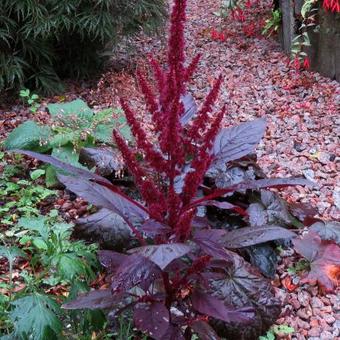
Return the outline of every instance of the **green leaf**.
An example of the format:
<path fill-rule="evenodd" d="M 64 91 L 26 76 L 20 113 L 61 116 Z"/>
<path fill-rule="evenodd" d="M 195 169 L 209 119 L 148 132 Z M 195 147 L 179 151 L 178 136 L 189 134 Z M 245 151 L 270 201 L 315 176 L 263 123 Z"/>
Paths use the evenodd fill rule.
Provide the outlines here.
<path fill-rule="evenodd" d="M 48 230 L 46 224 L 48 218 L 44 216 L 39 216 L 37 217 L 24 217 L 20 218 L 18 222 L 18 226 L 22 228 L 27 229 L 38 232 L 40 236 L 41 236 L 45 239 L 49 238 L 48 237 Z"/>
<path fill-rule="evenodd" d="M 51 129 L 46 126 L 41 126 L 37 125 L 34 121 L 29 120 L 24 123 L 20 125 L 15 129 L 11 132 L 5 141 L 4 146 L 7 150 L 17 149 L 32 150 L 40 152 L 45 152 L 51 148 L 46 144 L 51 134 Z"/>
<path fill-rule="evenodd" d="M 32 180 L 36 180 L 37 179 L 45 174 L 45 170 L 41 169 L 37 169 L 33 171 L 30 174 L 30 176 Z"/>
<path fill-rule="evenodd" d="M 47 250 L 48 248 L 48 247 L 45 241 L 41 238 L 34 238 L 32 241 L 33 246 L 37 248 L 39 250 Z"/>
<path fill-rule="evenodd" d="M 59 147 L 63 146 L 69 143 L 75 144 L 73 143 L 79 139 L 80 139 L 80 132 L 78 131 L 66 131 L 63 133 L 58 133 L 50 139 L 49 144 L 52 148 Z"/>
<path fill-rule="evenodd" d="M 20 94 L 19 92 L 20 97 L 29 97 L 30 93 L 30 90 L 28 89 L 23 89 L 25 90 L 20 90 Z"/>
<path fill-rule="evenodd" d="M 84 276 L 86 277 L 88 273 L 86 267 L 81 259 L 74 254 L 60 254 L 54 258 L 52 264 L 56 266 L 58 275 L 63 279 L 72 281 L 75 277 L 79 278 L 80 276 Z"/>
<path fill-rule="evenodd" d="M 17 299 L 11 303 L 14 308 L 10 313 L 9 316 L 14 325 L 14 338 L 17 337 L 21 339 L 47 340 L 52 339 L 57 339 L 60 337 L 62 330 L 62 324 L 57 316 L 60 312 L 60 307 L 53 299 L 46 295 L 36 293 Z"/>
<path fill-rule="evenodd" d="M 76 99 L 76 100 L 66 103 L 62 103 L 48 104 L 47 108 L 51 116 L 54 117 L 61 115 L 62 116 L 76 115 L 80 118 L 88 120 L 92 120 L 93 116 L 93 112 L 84 101 L 80 99 Z"/>
<path fill-rule="evenodd" d="M 10 262 L 8 263 L 13 263 L 14 261 L 17 257 L 21 257 L 25 258 L 26 256 L 26 255 L 22 250 L 17 247 L 10 247 L 0 246 L 0 257 L 5 257 Z"/>

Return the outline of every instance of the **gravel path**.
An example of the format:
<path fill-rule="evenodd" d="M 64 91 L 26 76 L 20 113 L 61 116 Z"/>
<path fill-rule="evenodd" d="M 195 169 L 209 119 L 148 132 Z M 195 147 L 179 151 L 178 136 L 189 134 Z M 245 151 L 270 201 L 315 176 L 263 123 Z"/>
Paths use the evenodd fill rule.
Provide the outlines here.
<path fill-rule="evenodd" d="M 187 53 L 189 59 L 198 53 L 202 53 L 202 59 L 190 90 L 199 103 L 202 100 L 216 77 L 222 72 L 225 80 L 218 106 L 228 103 L 228 115 L 224 118 L 226 126 L 260 117 L 266 117 L 268 122 L 267 134 L 257 150 L 260 164 L 267 175 L 275 177 L 294 176 L 303 176 L 317 183 L 319 187 L 314 189 L 296 188 L 285 189 L 282 194 L 288 200 L 308 203 L 316 206 L 322 219 L 340 219 L 340 146 L 339 142 L 340 128 L 340 84 L 312 72 L 303 72 L 299 74 L 287 66 L 286 57 L 281 51 L 277 42 L 257 36 L 248 38 L 243 34 L 241 24 L 218 18 L 212 13 L 218 9 L 220 2 L 215 0 L 188 0 Z M 288 274 L 287 269 L 300 258 L 292 251 L 283 251 L 277 277 L 274 282 L 278 296 L 282 299 L 284 306 L 283 313 L 277 324 L 285 324 L 294 327 L 296 332 L 285 339 L 333 340 L 339 339 L 340 321 L 340 298 L 335 294 L 321 295 L 317 287 L 299 284 L 299 277 L 293 274 Z M 95 107 L 108 106 L 117 103 L 118 94 L 128 95 L 137 108 L 142 107 L 133 76 L 127 71 L 118 72 L 108 70 L 94 89 L 85 89 L 75 85 L 65 99 L 72 99 L 80 95 Z M 144 54 L 149 53 L 157 55 L 160 59 L 164 58 L 164 39 L 151 39 L 142 37 L 139 43 L 138 67 L 145 67 Z M 0 116 L 0 135 L 5 135 L 23 119 L 24 113 L 14 108 Z M 210 32 L 212 28 L 225 32 L 227 38 L 224 42 L 212 40 Z M 254 21 L 262 21 L 267 7 L 266 0 L 255 13 Z M 47 116 L 40 112 L 41 121 L 45 120 Z"/>

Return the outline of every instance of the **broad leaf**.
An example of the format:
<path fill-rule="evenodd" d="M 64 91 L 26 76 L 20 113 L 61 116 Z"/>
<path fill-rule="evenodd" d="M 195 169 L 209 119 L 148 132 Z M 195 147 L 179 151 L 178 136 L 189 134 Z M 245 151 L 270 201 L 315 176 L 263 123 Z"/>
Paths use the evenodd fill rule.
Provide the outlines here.
<path fill-rule="evenodd" d="M 187 254 L 192 250 L 190 246 L 182 243 L 171 243 L 169 244 L 153 245 L 136 248 L 131 249 L 129 252 L 132 252 L 138 255 L 144 256 L 154 263 L 163 270 L 168 265 L 174 260 L 183 256 Z"/>
<path fill-rule="evenodd" d="M 106 268 L 111 271 L 112 271 L 119 267 L 122 262 L 126 260 L 128 256 L 124 254 L 112 251 L 106 250 L 100 250 L 98 253 L 98 257 L 101 264 Z"/>
<path fill-rule="evenodd" d="M 246 248 L 245 249 L 250 259 L 251 264 L 259 269 L 262 274 L 270 279 L 274 279 L 277 267 L 278 259 L 274 247 L 267 243 L 263 243 L 255 246 L 251 246 Z"/>
<path fill-rule="evenodd" d="M 93 112 L 84 101 L 80 99 L 76 99 L 76 100 L 70 102 L 64 103 L 59 103 L 51 104 L 47 105 L 47 108 L 51 116 L 55 118 L 66 116 L 75 116 L 85 121 L 84 122 L 84 123 L 90 121 L 93 117 Z"/>
<path fill-rule="evenodd" d="M 115 173 L 117 171 L 124 169 L 124 163 L 118 149 L 107 148 L 82 148 L 80 152 L 80 161 L 85 164 L 90 168 L 96 167 L 97 173 L 103 176 L 108 176 Z"/>
<path fill-rule="evenodd" d="M 263 136 L 266 128 L 266 120 L 261 118 L 253 121 L 240 124 L 240 125 L 229 128 L 222 129 L 220 133 L 216 137 L 213 148 L 214 160 L 213 164 L 221 163 L 225 163 L 242 158 L 253 151 Z"/>
<path fill-rule="evenodd" d="M 163 337 L 166 333 L 168 329 L 170 321 L 169 310 L 165 307 L 164 303 L 158 302 L 153 302 L 149 303 L 139 303 L 135 306 L 133 315 L 134 323 L 137 329 L 144 333 L 148 334 L 152 338 L 157 340 L 159 339 L 163 339 Z"/>
<path fill-rule="evenodd" d="M 226 234 L 226 231 L 218 229 L 212 229 L 210 230 L 201 230 L 196 232 L 193 238 L 193 240 L 201 249 L 204 253 L 209 255 L 217 259 L 229 261 L 230 259 L 230 253 L 226 250 L 221 242 L 224 238 Z"/>
<path fill-rule="evenodd" d="M 295 233 L 294 233 L 284 228 L 274 225 L 265 225 L 260 227 L 246 227 L 238 229 L 233 230 L 226 233 L 224 237 L 226 247 L 231 249 L 235 249 L 254 245 L 274 240 L 288 238 L 296 237 Z"/>
<path fill-rule="evenodd" d="M 340 224 L 339 222 L 335 222 L 329 221 L 331 222 L 325 221 L 327 222 L 317 222 L 312 225 L 309 229 L 310 230 L 318 234 L 319 234 L 320 238 L 324 240 L 333 240 L 338 244 L 340 244 Z"/>
<path fill-rule="evenodd" d="M 62 324 L 57 316 L 60 311 L 58 304 L 48 296 L 36 293 L 18 299 L 12 302 L 13 310 L 10 312 L 9 317 L 13 323 L 14 327 L 14 338 L 31 338 L 36 340 L 57 339 L 60 335 L 62 331 Z"/>
<path fill-rule="evenodd" d="M 147 219 L 148 215 L 140 206 L 140 205 L 120 193 L 111 190 L 102 185 L 92 182 L 87 179 L 79 178 L 68 176 L 59 175 L 58 178 L 66 187 L 66 188 L 75 193 L 87 201 L 99 207 L 107 209 L 119 215 L 128 223 L 134 223 L 141 222 Z"/>
<path fill-rule="evenodd" d="M 84 294 L 80 295 L 74 300 L 70 302 L 63 304 L 62 308 L 71 310 L 76 309 L 104 309 L 112 307 L 117 301 L 113 296 L 110 289 L 104 289 L 102 290 L 94 290 Z"/>
<path fill-rule="evenodd" d="M 314 216 L 318 214 L 318 209 L 308 204 L 309 205 L 302 203 L 290 203 L 288 206 L 290 213 L 294 216 L 300 221 L 306 226 L 309 226 L 318 221 L 318 219 Z"/>
<path fill-rule="evenodd" d="M 240 207 L 236 205 L 231 204 L 231 203 L 223 201 L 210 200 L 202 202 L 202 205 L 207 206 L 212 206 L 216 207 L 220 209 L 233 210 L 237 212 L 241 215 L 246 216 L 248 215 L 246 211 Z"/>
<path fill-rule="evenodd" d="M 333 292 L 339 284 L 340 268 L 340 248 L 337 244 L 322 240 L 319 235 L 313 232 L 310 232 L 302 238 L 297 238 L 293 240 L 293 243 L 296 251 L 310 262 L 310 271 L 306 277 L 304 278 L 302 282 L 308 282 L 313 284 L 318 282 L 326 292 Z"/>
<path fill-rule="evenodd" d="M 243 327 L 238 323 L 229 324 L 227 328 L 224 323 L 213 321 L 214 328 L 220 336 L 230 339 L 244 338 L 245 339 L 256 339 L 262 334 L 275 322 L 279 315 L 281 310 L 280 302 L 275 298 L 271 282 L 263 277 L 255 268 L 234 253 L 231 263 L 223 261 L 214 261 L 209 264 L 213 272 L 208 275 L 211 288 L 210 293 L 219 299 L 224 301 L 226 305 L 234 306 L 236 308 L 242 308 L 252 306 L 255 310 L 255 319 L 253 323 L 247 327 Z"/>
<path fill-rule="evenodd" d="M 50 147 L 47 142 L 51 134 L 51 129 L 47 126 L 41 126 L 37 125 L 34 121 L 28 120 L 13 130 L 8 136 L 4 143 L 4 148 L 8 150 L 22 149 L 33 150 L 41 152 L 45 152 L 50 149 Z"/>
<path fill-rule="evenodd" d="M 269 187 L 280 188 L 290 186 L 301 185 L 314 186 L 315 184 L 303 178 L 278 178 L 274 179 L 263 179 L 251 181 L 246 181 L 229 187 L 224 189 L 217 189 L 212 193 L 204 197 L 192 202 L 189 206 L 190 208 L 194 206 L 202 205 L 202 202 L 208 201 L 218 197 L 220 197 L 226 194 L 242 190 L 259 190 L 263 188 L 271 188 Z"/>
<path fill-rule="evenodd" d="M 20 153 L 37 159 L 43 162 L 49 163 L 50 164 L 55 167 L 68 173 L 71 175 L 76 176 L 82 178 L 93 179 L 101 181 L 110 184 L 110 182 L 104 178 L 93 173 L 87 170 L 79 168 L 64 162 L 54 157 L 30 151 L 22 150 L 14 150 L 14 152 Z"/>
<path fill-rule="evenodd" d="M 219 336 L 216 333 L 212 327 L 206 322 L 202 320 L 196 320 L 198 321 L 194 321 L 191 325 L 192 330 L 198 335 L 200 340 L 220 340 Z"/>
<path fill-rule="evenodd" d="M 174 326 L 171 324 L 170 324 L 167 331 L 164 335 L 162 339 L 165 340 L 185 340 L 185 339 L 181 330 L 180 327 Z"/>
<path fill-rule="evenodd" d="M 197 106 L 193 97 L 191 94 L 188 93 L 181 97 L 181 98 L 184 108 L 184 114 L 181 116 L 180 121 L 183 127 L 184 126 L 193 118 L 193 117 L 197 112 Z"/>
<path fill-rule="evenodd" d="M 253 203 L 251 204 L 250 204 L 247 210 L 249 217 L 249 222 L 252 227 L 258 227 L 262 226 L 267 223 L 267 218 L 265 209 L 263 205 L 259 203 Z"/>
<path fill-rule="evenodd" d="M 234 322 L 241 323 L 248 322 L 252 320 L 252 313 L 251 309 L 238 310 L 233 307 L 229 306 L 225 304 L 223 299 L 218 299 L 218 298 L 200 291 L 196 291 L 191 295 L 191 299 L 194 310 L 195 308 L 199 313 L 227 322 Z"/>
<path fill-rule="evenodd" d="M 26 258 L 26 254 L 20 249 L 18 247 L 12 246 L 13 247 L 0 246 L 0 258 L 3 257 L 4 257 L 7 259 L 11 266 L 15 260 L 15 259 L 19 257 Z"/>
<path fill-rule="evenodd" d="M 80 218 L 76 220 L 75 232 L 78 237 L 100 243 L 103 247 L 116 250 L 128 247 L 132 244 L 133 236 L 129 227 L 122 217 L 111 211 L 104 208 L 86 217 Z"/>
<path fill-rule="evenodd" d="M 154 237 L 158 235 L 164 236 L 167 234 L 172 232 L 172 230 L 169 226 L 154 220 L 150 219 L 146 221 L 141 225 L 140 230 L 148 237 Z"/>
<path fill-rule="evenodd" d="M 143 289 L 147 289 L 154 280 L 160 277 L 161 273 L 160 268 L 147 258 L 138 253 L 126 257 L 117 269 L 113 277 L 111 286 L 113 291 L 116 292 L 123 291 L 123 292 L 127 291 L 136 285 L 140 285 Z"/>

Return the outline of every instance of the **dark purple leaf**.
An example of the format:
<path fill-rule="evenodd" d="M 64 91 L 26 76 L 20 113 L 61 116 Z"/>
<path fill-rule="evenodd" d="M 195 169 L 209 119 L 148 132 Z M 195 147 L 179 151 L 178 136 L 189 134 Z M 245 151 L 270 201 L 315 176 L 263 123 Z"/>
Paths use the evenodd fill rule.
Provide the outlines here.
<path fill-rule="evenodd" d="M 122 262 L 126 260 L 128 256 L 124 254 L 113 251 L 107 250 L 99 250 L 98 253 L 99 262 L 106 268 L 112 271 L 119 267 L 120 266 Z"/>
<path fill-rule="evenodd" d="M 192 221 L 192 227 L 198 229 L 200 229 L 209 227 L 209 220 L 205 217 L 195 216 Z"/>
<path fill-rule="evenodd" d="M 316 233 L 324 240 L 333 240 L 338 244 L 340 244 L 340 224 L 339 222 L 331 221 L 321 222 L 321 221 L 313 224 L 313 225 L 308 229 Z"/>
<path fill-rule="evenodd" d="M 149 237 L 153 237 L 159 235 L 163 236 L 171 232 L 172 230 L 169 226 L 160 222 L 150 219 L 146 221 L 145 221 L 140 228 L 140 229 L 145 235 Z"/>
<path fill-rule="evenodd" d="M 163 338 L 167 331 L 170 323 L 170 318 L 168 310 L 163 303 L 159 302 L 152 302 L 150 303 L 139 303 L 135 306 L 134 311 L 133 317 L 136 328 L 142 332 L 147 334 L 154 339 L 158 340 Z"/>
<path fill-rule="evenodd" d="M 162 338 L 164 340 L 185 340 L 185 339 L 182 332 L 180 328 L 176 326 L 174 326 L 170 324 L 168 329 L 166 333 Z"/>
<path fill-rule="evenodd" d="M 215 296 L 226 303 L 226 305 L 231 305 L 237 308 L 254 307 L 255 311 L 255 320 L 251 325 L 244 327 L 237 322 L 227 327 L 223 322 L 213 321 L 213 326 L 219 335 L 228 339 L 256 339 L 267 331 L 270 326 L 277 320 L 281 310 L 281 303 L 275 296 L 270 280 L 266 279 L 251 265 L 243 260 L 244 259 L 233 252 L 232 264 L 224 261 L 212 261 L 209 265 L 213 273 L 208 273 L 211 278 L 209 281 L 211 287 L 210 294 Z"/>
<path fill-rule="evenodd" d="M 101 181 L 110 184 L 110 182 L 106 179 L 96 174 L 86 170 L 73 166 L 68 163 L 63 162 L 56 158 L 51 156 L 38 153 L 32 151 L 24 150 L 13 150 L 13 152 L 21 153 L 26 155 L 37 159 L 43 162 L 48 163 L 70 174 L 70 175 L 80 177 L 84 179 L 92 179 Z"/>
<path fill-rule="evenodd" d="M 223 300 L 218 299 L 218 298 L 200 291 L 196 291 L 191 295 L 192 307 L 200 313 L 227 322 L 240 322 L 238 323 L 246 322 L 250 322 L 252 319 L 252 314 L 251 309 L 238 309 L 238 310 L 231 306 L 226 305 Z"/>
<path fill-rule="evenodd" d="M 181 98 L 184 108 L 184 113 L 180 119 L 180 122 L 182 126 L 185 126 L 193 117 L 196 114 L 197 110 L 197 106 L 194 99 L 191 94 L 188 93 L 181 97 Z"/>
<path fill-rule="evenodd" d="M 270 244 L 266 243 L 264 243 L 254 246 L 246 247 L 246 251 L 250 259 L 251 264 L 259 269 L 261 273 L 265 276 L 269 278 L 274 279 L 278 263 L 278 259 L 274 248 Z"/>
<path fill-rule="evenodd" d="M 205 253 L 217 259 L 226 260 L 226 261 L 230 260 L 230 256 L 229 251 L 226 250 L 220 242 L 225 238 L 226 232 L 225 230 L 215 229 L 209 230 L 201 230 L 196 232 L 194 236 L 193 240 L 201 249 Z"/>
<path fill-rule="evenodd" d="M 237 229 L 227 232 L 224 237 L 225 243 L 224 245 L 228 248 L 233 249 L 250 246 L 274 240 L 286 238 L 291 238 L 296 236 L 296 234 L 284 228 L 274 225 L 265 225 L 260 227 L 246 227 Z"/>
<path fill-rule="evenodd" d="M 276 193 L 269 191 L 265 190 L 261 190 L 261 201 L 266 209 L 267 223 L 269 224 L 276 223 L 291 224 L 292 218 L 288 210 L 286 202 L 279 197 Z"/>
<path fill-rule="evenodd" d="M 191 327 L 196 334 L 198 335 L 200 340 L 220 340 L 220 338 L 216 333 L 212 327 L 206 322 L 202 320 L 196 320 L 198 321 L 194 321 L 191 325 Z"/>
<path fill-rule="evenodd" d="M 309 205 L 302 203 L 290 203 L 288 206 L 290 213 L 294 216 L 306 226 L 309 226 L 318 221 L 318 219 L 314 217 L 314 216 L 318 214 L 318 212 L 317 208 L 312 206 L 308 204 Z"/>
<path fill-rule="evenodd" d="M 160 269 L 153 262 L 137 253 L 129 256 L 123 261 L 117 269 L 113 278 L 111 286 L 114 292 L 122 291 L 126 291 L 135 286 L 140 285 L 143 289 L 147 289 L 154 280 L 160 277 L 161 273 Z"/>
<path fill-rule="evenodd" d="M 86 165 L 91 168 L 96 167 L 97 172 L 102 176 L 108 176 L 115 173 L 117 171 L 124 169 L 124 163 L 119 151 L 116 149 L 105 147 L 101 148 L 82 148 L 80 151 L 80 162 Z"/>
<path fill-rule="evenodd" d="M 186 244 L 180 243 L 171 243 L 169 244 L 153 245 L 136 248 L 131 249 L 129 252 L 133 252 L 135 255 L 140 256 L 147 258 L 161 268 L 162 270 L 174 260 L 183 256 L 190 252 L 192 250 L 190 246 Z"/>
<path fill-rule="evenodd" d="M 112 294 L 110 289 L 105 289 L 101 290 L 94 290 L 89 292 L 85 294 L 80 295 L 74 300 L 70 302 L 63 304 L 62 308 L 71 310 L 76 309 L 104 309 L 112 307 L 113 305 L 117 303 L 117 299 Z"/>
<path fill-rule="evenodd" d="M 202 202 L 214 199 L 215 198 L 220 197 L 228 193 L 231 193 L 237 191 L 250 189 L 251 190 L 259 190 L 263 188 L 268 188 L 272 187 L 279 188 L 290 186 L 301 185 L 314 186 L 316 184 L 303 178 L 277 178 L 275 179 L 263 179 L 243 182 L 232 186 L 228 188 L 215 190 L 214 192 L 204 197 L 192 202 L 188 207 L 191 208 L 202 204 Z"/>
<path fill-rule="evenodd" d="M 245 210 L 238 206 L 232 204 L 228 202 L 212 200 L 210 200 L 202 202 L 202 205 L 207 206 L 214 206 L 220 209 L 233 210 L 244 216 L 248 216 L 248 215 Z"/>
<path fill-rule="evenodd" d="M 97 242 L 103 246 L 103 248 L 118 249 L 128 248 L 131 243 L 132 245 L 133 236 L 129 227 L 122 217 L 112 211 L 102 208 L 97 212 L 86 217 L 80 218 L 76 220 L 75 234 L 80 238 L 84 238 L 93 242 Z"/>
<path fill-rule="evenodd" d="M 310 272 L 303 278 L 302 283 L 306 283 L 307 282 L 312 284 L 319 283 L 325 292 L 332 292 L 339 286 L 340 266 L 340 247 L 333 242 L 329 241 L 321 240 L 320 236 L 311 230 L 301 238 L 295 238 L 293 242 L 295 250 L 301 255 L 305 257 L 310 263 Z"/>
<path fill-rule="evenodd" d="M 224 163 L 239 159 L 254 151 L 255 148 L 263 136 L 266 128 L 266 123 L 265 119 L 261 118 L 229 128 L 222 129 L 220 133 L 216 137 L 213 148 L 213 152 L 215 159 L 213 164 Z"/>
<path fill-rule="evenodd" d="M 267 223 L 267 218 L 265 210 L 263 206 L 259 203 L 253 203 L 251 204 L 250 204 L 247 210 L 249 217 L 249 222 L 252 227 L 258 227 L 263 225 Z"/>
<path fill-rule="evenodd" d="M 148 218 L 148 214 L 136 203 L 132 200 L 127 198 L 119 193 L 111 190 L 102 185 L 90 181 L 86 179 L 79 178 L 68 176 L 59 175 L 58 178 L 69 190 L 75 193 L 87 201 L 99 207 L 105 208 L 121 216 L 124 220 L 134 224 L 135 223 L 142 222 Z"/>

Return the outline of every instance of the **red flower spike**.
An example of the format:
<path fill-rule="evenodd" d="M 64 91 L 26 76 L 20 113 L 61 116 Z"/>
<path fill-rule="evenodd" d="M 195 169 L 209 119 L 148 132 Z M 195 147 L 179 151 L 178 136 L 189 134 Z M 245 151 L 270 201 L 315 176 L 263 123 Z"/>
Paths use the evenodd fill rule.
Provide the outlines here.
<path fill-rule="evenodd" d="M 137 145 L 143 152 L 145 156 L 146 161 L 156 170 L 160 172 L 169 172 L 168 166 L 164 158 L 159 152 L 155 151 L 152 145 L 148 140 L 147 136 L 145 132 L 138 121 L 136 120 L 135 115 L 131 110 L 125 101 L 121 98 L 121 105 L 125 113 L 126 118 L 132 132 L 136 139 Z"/>
<path fill-rule="evenodd" d="M 307 56 L 304 60 L 303 64 L 303 68 L 307 70 L 310 68 L 310 61 L 308 57 Z"/>
<path fill-rule="evenodd" d="M 208 117 L 208 113 L 211 112 L 213 106 L 217 98 L 223 79 L 221 75 L 220 75 L 207 97 L 203 105 L 202 109 L 198 112 L 197 116 L 188 132 L 188 136 L 193 140 L 196 140 L 200 138 L 200 133 L 203 133 L 209 120 Z"/>
<path fill-rule="evenodd" d="M 197 54 L 193 59 L 186 69 L 185 80 L 187 83 L 190 80 L 194 73 L 197 68 L 199 61 L 201 57 L 201 54 Z"/>

